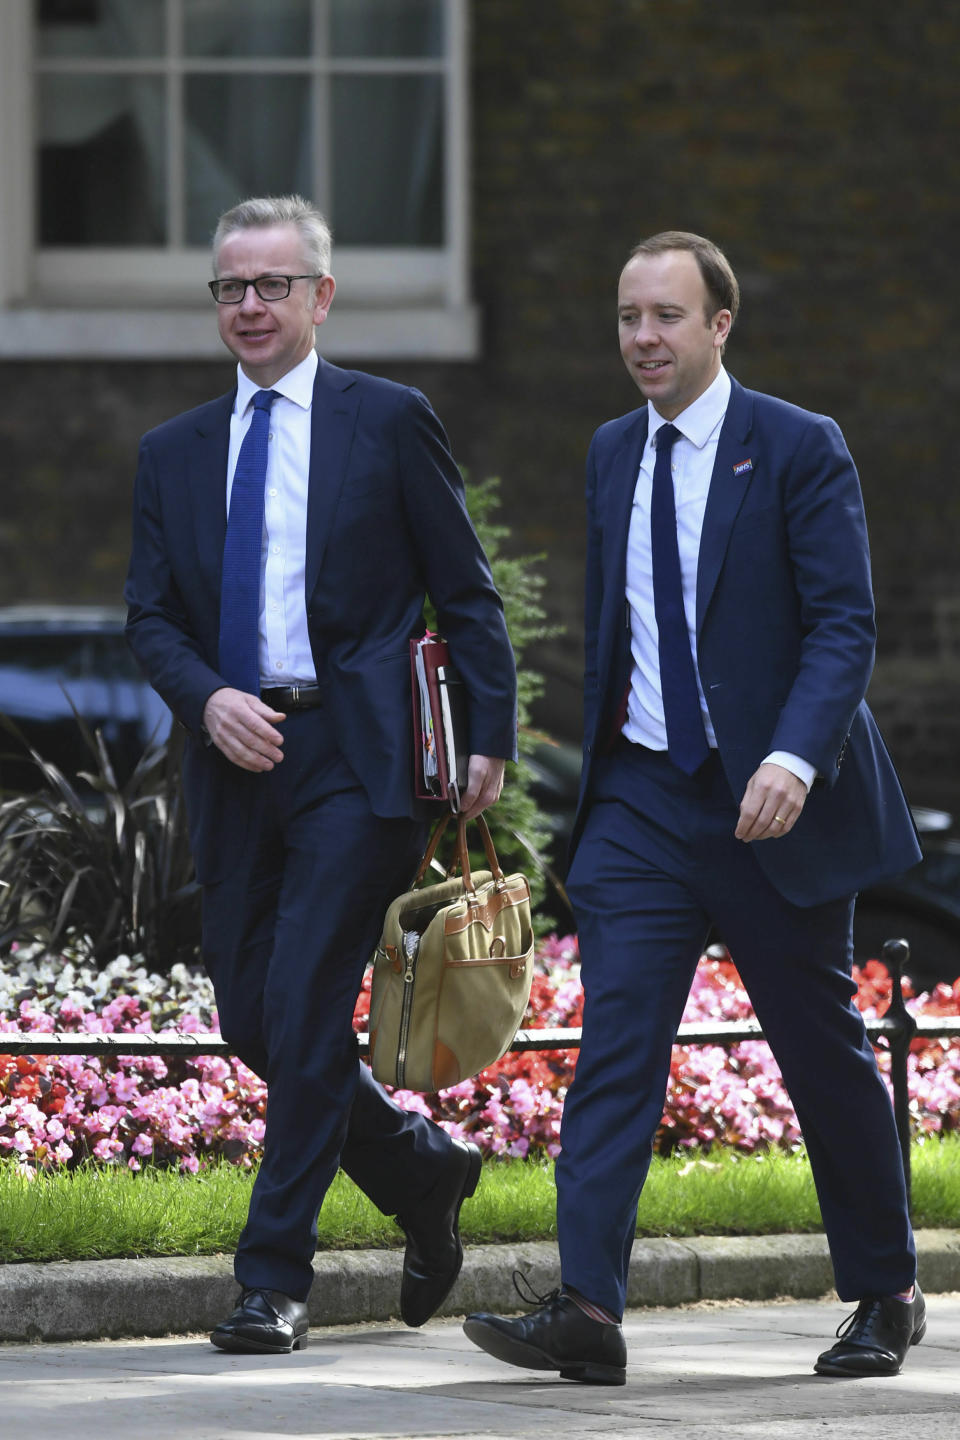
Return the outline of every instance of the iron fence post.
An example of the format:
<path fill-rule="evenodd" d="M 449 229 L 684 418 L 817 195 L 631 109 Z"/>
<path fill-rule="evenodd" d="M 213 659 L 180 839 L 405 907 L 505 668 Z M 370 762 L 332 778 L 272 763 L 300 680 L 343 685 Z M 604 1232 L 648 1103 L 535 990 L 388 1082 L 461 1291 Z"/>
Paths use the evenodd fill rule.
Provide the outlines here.
<path fill-rule="evenodd" d="M 888 1034 L 891 1059 L 891 1074 L 895 1120 L 902 1156 L 908 1207 L 911 1203 L 910 1121 L 907 1060 L 911 1042 L 917 1030 L 916 1022 L 906 1007 L 902 991 L 902 967 L 909 958 L 909 943 L 903 939 L 888 939 L 882 947 L 882 960 L 890 976 L 892 985 L 890 1005 L 884 1018 L 890 1023 Z"/>

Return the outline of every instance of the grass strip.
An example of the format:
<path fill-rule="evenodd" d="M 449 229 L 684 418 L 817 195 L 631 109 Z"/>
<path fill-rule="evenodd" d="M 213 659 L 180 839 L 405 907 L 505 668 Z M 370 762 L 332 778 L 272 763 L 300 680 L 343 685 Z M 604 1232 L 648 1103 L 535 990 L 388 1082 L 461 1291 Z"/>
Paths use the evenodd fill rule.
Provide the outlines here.
<path fill-rule="evenodd" d="M 245 1219 L 254 1175 L 223 1163 L 195 1176 L 149 1168 L 139 1172 L 88 1165 L 71 1172 L 48 1172 L 28 1180 L 8 1164 L 0 1164 L 0 1261 L 11 1262 L 207 1254 L 233 1251 Z M 667 1158 L 655 1157 L 641 1199 L 637 1228 L 641 1236 L 736 1235 L 816 1231 L 822 1227 L 807 1157 L 772 1151 L 749 1157 L 718 1149 L 708 1156 L 683 1154 Z M 468 1244 L 555 1238 L 553 1165 L 499 1160 L 486 1163 L 479 1191 L 463 1208 L 460 1228 Z M 914 1222 L 918 1227 L 953 1228 L 960 1213 L 960 1135 L 914 1144 L 912 1156 Z M 319 1225 L 320 1248 L 376 1248 L 402 1244 L 402 1232 L 340 1173 L 323 1205 Z"/>

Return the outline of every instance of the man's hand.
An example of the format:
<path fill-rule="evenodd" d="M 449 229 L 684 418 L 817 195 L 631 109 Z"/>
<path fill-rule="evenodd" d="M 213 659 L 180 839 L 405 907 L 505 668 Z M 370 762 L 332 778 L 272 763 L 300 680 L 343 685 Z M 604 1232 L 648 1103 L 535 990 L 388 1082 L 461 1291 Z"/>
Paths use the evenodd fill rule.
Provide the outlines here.
<path fill-rule="evenodd" d="M 790 771 L 774 763 L 763 763 L 749 780 L 740 807 L 740 817 L 735 833 L 737 838 L 746 842 L 781 837 L 791 830 L 802 810 L 807 794 L 806 787 L 801 780 Z"/>
<path fill-rule="evenodd" d="M 273 726 L 285 719 L 285 715 L 270 708 L 257 696 L 229 687 L 224 687 L 213 692 L 205 704 L 203 722 L 213 742 L 230 761 L 242 769 L 254 772 L 270 771 L 282 760 L 283 736 Z"/>
<path fill-rule="evenodd" d="M 502 790 L 505 762 L 503 758 L 472 755 L 469 760 L 468 769 L 468 781 L 466 789 L 461 796 L 461 814 L 467 819 L 473 819 L 489 806 L 496 802 Z"/>

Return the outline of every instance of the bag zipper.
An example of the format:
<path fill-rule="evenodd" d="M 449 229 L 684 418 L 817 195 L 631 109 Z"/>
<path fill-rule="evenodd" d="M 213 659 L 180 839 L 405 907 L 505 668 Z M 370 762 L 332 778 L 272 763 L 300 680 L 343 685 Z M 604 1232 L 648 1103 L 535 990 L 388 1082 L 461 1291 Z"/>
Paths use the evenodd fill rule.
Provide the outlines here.
<path fill-rule="evenodd" d="M 406 959 L 406 967 L 403 973 L 404 988 L 402 1001 L 396 1070 L 398 1088 L 404 1088 L 406 1052 L 412 1013 L 416 968 L 421 937 L 417 931 L 405 931 L 402 938 L 403 948 Z"/>

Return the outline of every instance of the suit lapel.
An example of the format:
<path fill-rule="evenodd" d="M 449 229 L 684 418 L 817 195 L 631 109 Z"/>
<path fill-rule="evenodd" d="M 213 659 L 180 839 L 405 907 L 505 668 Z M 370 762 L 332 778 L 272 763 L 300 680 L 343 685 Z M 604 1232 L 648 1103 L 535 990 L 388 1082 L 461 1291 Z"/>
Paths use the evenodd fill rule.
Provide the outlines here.
<path fill-rule="evenodd" d="M 734 379 L 726 415 L 721 429 L 704 517 L 699 552 L 697 590 L 697 630 L 699 634 L 721 570 L 732 528 L 759 462 L 746 445 L 753 425 L 753 398 Z"/>
<path fill-rule="evenodd" d="M 308 602 L 317 583 L 333 519 L 346 474 L 360 400 L 359 392 L 353 376 L 330 365 L 320 358 L 315 382 L 311 418 L 311 438 L 306 545 L 305 595 Z"/>
<path fill-rule="evenodd" d="M 197 551 L 201 568 L 209 576 L 218 595 L 221 579 L 223 550 L 226 531 L 226 482 L 229 450 L 230 422 L 236 395 L 236 388 L 230 393 L 204 407 L 196 426 L 196 442 L 189 451 L 186 460 L 188 493 L 193 513 Z"/>

